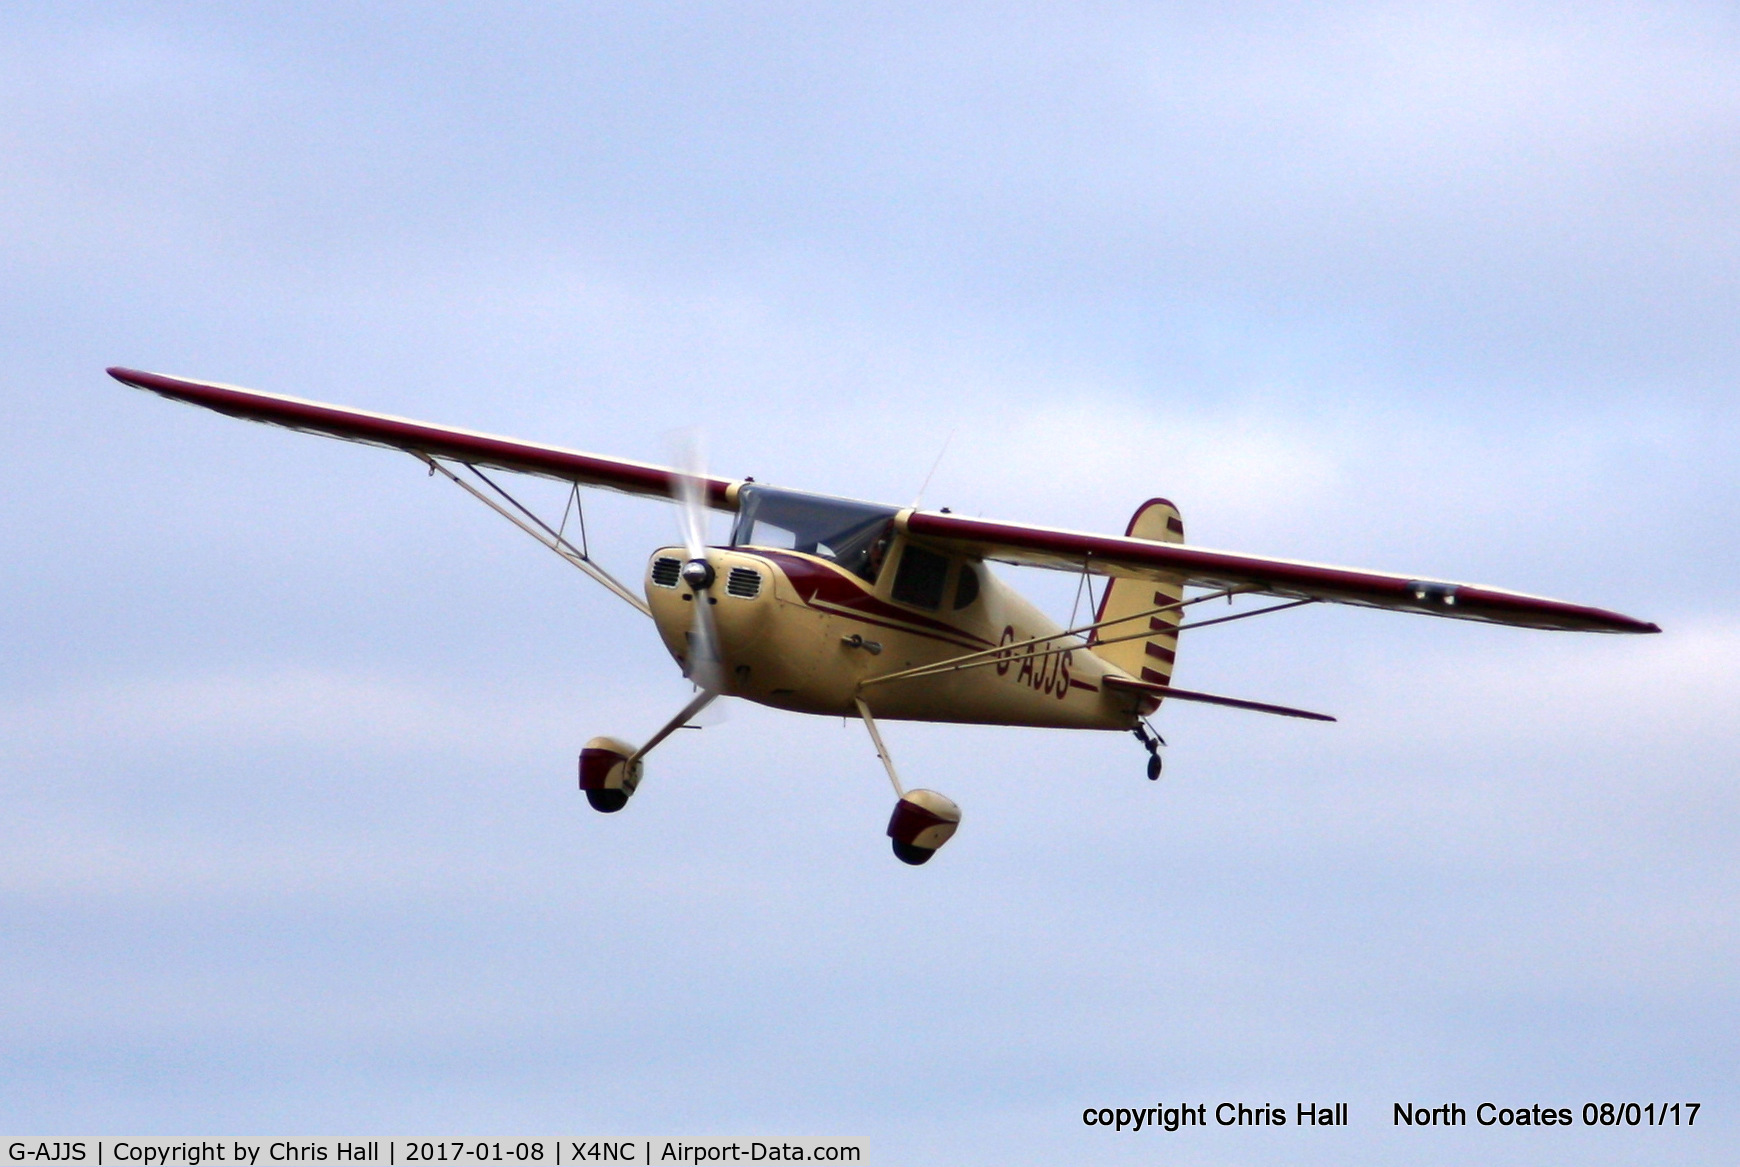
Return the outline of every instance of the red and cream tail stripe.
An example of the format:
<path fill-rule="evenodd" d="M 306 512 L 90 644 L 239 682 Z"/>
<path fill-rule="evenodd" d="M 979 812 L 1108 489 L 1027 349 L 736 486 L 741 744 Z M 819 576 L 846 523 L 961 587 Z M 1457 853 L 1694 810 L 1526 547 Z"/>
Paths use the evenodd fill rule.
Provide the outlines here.
<path fill-rule="evenodd" d="M 1150 628 L 1156 634 L 1141 642 L 1144 654 L 1139 676 L 1141 680 L 1169 685 L 1176 658 L 1178 611 L 1172 610 L 1150 618 Z M 1180 600 L 1182 588 L 1174 590 L 1155 590 L 1152 604 L 1157 607 Z"/>

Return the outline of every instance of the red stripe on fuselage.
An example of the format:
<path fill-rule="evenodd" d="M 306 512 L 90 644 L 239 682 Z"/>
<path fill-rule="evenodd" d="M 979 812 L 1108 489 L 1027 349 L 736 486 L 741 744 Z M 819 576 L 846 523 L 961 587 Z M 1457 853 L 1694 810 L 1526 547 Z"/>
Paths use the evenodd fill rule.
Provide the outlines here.
<path fill-rule="evenodd" d="M 864 581 L 825 561 L 798 553 L 771 551 L 747 546 L 743 551 L 765 558 L 783 571 L 805 603 L 822 610 L 878 626 L 944 641 L 966 648 L 994 647 L 993 642 L 953 625 L 899 608 L 875 596 Z"/>

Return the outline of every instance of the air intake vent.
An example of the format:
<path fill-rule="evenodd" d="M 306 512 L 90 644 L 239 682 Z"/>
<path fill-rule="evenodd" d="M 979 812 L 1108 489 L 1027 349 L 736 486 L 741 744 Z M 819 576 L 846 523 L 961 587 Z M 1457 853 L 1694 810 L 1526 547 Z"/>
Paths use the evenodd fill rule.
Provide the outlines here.
<path fill-rule="evenodd" d="M 726 590 L 729 595 L 740 598 L 753 599 L 759 594 L 762 582 L 762 575 L 754 569 L 742 567 L 733 567 L 729 573 Z"/>
<path fill-rule="evenodd" d="M 676 586 L 680 577 L 681 563 L 678 559 L 667 557 L 661 557 L 653 563 L 651 571 L 651 578 L 654 584 L 668 588 Z"/>

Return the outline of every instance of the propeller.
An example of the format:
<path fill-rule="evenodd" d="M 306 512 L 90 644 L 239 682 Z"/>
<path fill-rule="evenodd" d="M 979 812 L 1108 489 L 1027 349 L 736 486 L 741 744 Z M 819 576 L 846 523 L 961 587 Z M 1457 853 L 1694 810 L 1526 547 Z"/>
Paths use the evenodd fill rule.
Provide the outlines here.
<path fill-rule="evenodd" d="M 694 612 L 688 636 L 688 678 L 705 691 L 717 693 L 723 689 L 722 665 L 718 653 L 710 590 L 716 579 L 716 573 L 707 556 L 706 543 L 708 512 L 705 496 L 705 462 L 696 430 L 687 430 L 676 436 L 676 472 L 674 487 L 685 552 L 681 578 L 694 595 Z"/>

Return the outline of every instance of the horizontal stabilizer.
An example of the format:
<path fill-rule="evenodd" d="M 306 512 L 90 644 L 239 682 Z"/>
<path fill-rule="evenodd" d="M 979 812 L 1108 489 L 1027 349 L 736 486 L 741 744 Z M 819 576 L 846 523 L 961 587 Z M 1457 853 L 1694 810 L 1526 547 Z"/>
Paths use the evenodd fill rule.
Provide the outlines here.
<path fill-rule="evenodd" d="M 1163 698 L 1210 704 L 1276 715 L 1334 723 L 1336 718 L 1326 714 L 1273 704 L 1246 700 L 1181 689 L 1168 685 L 1161 685 L 1112 675 L 1104 678 L 1105 687 L 1150 695 L 1156 698 Z"/>

